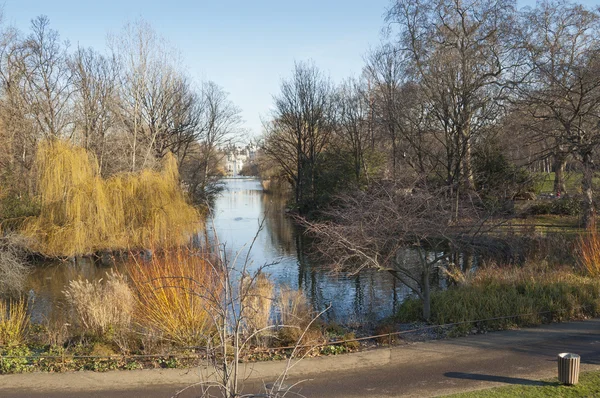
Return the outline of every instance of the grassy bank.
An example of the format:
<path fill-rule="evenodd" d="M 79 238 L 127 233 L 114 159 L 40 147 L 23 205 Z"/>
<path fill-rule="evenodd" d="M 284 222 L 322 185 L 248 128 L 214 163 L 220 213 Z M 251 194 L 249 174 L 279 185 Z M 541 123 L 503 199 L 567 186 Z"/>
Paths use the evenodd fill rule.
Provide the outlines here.
<path fill-rule="evenodd" d="M 465 334 L 474 328 L 481 331 L 490 330 L 497 330 L 538 325 L 545 322 L 569 320 L 600 315 L 600 280 L 575 273 L 572 268 L 564 267 L 558 269 L 543 265 L 528 265 L 521 267 L 490 267 L 481 269 L 475 276 L 463 279 L 461 283 L 446 290 L 433 292 L 431 304 L 432 316 L 430 320 L 432 324 L 460 323 L 453 328 L 454 334 Z M 412 322 L 420 319 L 422 304 L 418 299 L 409 299 L 403 303 L 398 313 L 398 321 L 403 322 Z M 476 322 L 468 322 L 474 320 L 483 320 Z"/>
<path fill-rule="evenodd" d="M 458 398 L 515 397 L 529 397 L 533 398 L 540 397 L 593 397 L 600 396 L 600 371 L 581 373 L 579 380 L 579 384 L 572 386 L 560 385 L 556 379 L 539 382 L 532 382 L 532 385 L 524 385 L 501 387 L 485 390 L 476 391 L 449 396 L 453 398 Z"/>

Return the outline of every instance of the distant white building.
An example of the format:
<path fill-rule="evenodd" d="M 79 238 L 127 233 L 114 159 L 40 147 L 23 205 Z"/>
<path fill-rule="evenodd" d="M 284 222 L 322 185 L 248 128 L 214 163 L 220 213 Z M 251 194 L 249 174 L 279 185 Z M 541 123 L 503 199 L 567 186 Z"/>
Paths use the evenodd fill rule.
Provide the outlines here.
<path fill-rule="evenodd" d="M 228 176 L 233 177 L 237 177 L 240 173 L 245 164 L 254 160 L 256 151 L 252 145 L 248 145 L 245 147 L 230 146 L 225 150 L 226 154 L 226 172 Z"/>

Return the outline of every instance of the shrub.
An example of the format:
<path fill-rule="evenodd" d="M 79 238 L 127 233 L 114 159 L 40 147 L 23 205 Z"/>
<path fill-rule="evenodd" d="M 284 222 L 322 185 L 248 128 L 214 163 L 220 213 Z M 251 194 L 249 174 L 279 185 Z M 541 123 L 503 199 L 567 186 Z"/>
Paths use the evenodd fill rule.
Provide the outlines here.
<path fill-rule="evenodd" d="M 26 333 L 29 323 L 29 317 L 27 313 L 27 304 L 26 300 L 22 299 L 17 301 L 0 301 L 0 346 L 7 347 L 16 347 L 24 343 Z"/>
<path fill-rule="evenodd" d="M 530 326 L 553 320 L 557 321 L 600 315 L 600 280 L 578 276 L 567 270 L 552 270 L 542 267 L 525 266 L 525 268 L 513 267 L 492 267 L 480 270 L 470 284 L 451 288 L 445 291 L 433 292 L 431 300 L 431 324 L 443 324 L 465 322 L 456 326 L 455 332 L 463 333 L 475 328 L 486 330 L 505 329 L 517 326 Z M 419 320 L 421 304 L 419 300 L 409 299 L 399 309 L 399 319 L 404 322 Z M 485 320 L 492 318 L 496 319 L 474 323 L 468 321 Z M 514 315 L 521 315 L 517 317 L 505 318 Z"/>
<path fill-rule="evenodd" d="M 135 301 L 132 292 L 125 279 L 122 275 L 112 272 L 107 275 L 105 282 L 103 279 L 91 282 L 87 280 L 75 280 L 70 282 L 68 287 L 63 293 L 71 309 L 70 316 L 72 324 L 77 325 L 86 334 L 90 334 L 98 337 L 112 339 L 118 334 L 127 331 L 130 326 Z"/>
<path fill-rule="evenodd" d="M 137 255 L 128 263 L 128 271 L 136 294 L 137 304 L 136 319 L 138 324 L 150 333 L 156 333 L 177 344 L 184 346 L 196 346 L 206 342 L 213 329 L 213 321 L 211 314 L 215 304 L 221 301 L 222 282 L 220 272 L 209 260 L 208 254 L 188 249 L 180 248 L 151 256 L 150 262 L 144 262 Z"/>
<path fill-rule="evenodd" d="M 579 237 L 577 246 L 578 258 L 580 264 L 585 272 L 590 276 L 596 278 L 600 276 L 600 238 L 598 235 L 596 228 L 591 229 L 589 234 L 583 234 Z"/>
<path fill-rule="evenodd" d="M 23 252 L 15 241 L 15 236 L 0 237 L 0 296 L 13 296 L 21 293 L 24 287 L 30 270 Z"/>
<path fill-rule="evenodd" d="M 31 370 L 31 366 L 29 362 L 27 356 L 31 355 L 31 351 L 25 346 L 15 346 L 2 351 L 2 356 L 4 356 L 0 358 L 0 374 L 15 373 L 22 373 Z"/>
<path fill-rule="evenodd" d="M 575 216 L 580 216 L 582 209 L 580 199 L 570 196 L 554 200 L 537 203 L 528 208 L 527 213 L 529 215 L 552 215 Z"/>

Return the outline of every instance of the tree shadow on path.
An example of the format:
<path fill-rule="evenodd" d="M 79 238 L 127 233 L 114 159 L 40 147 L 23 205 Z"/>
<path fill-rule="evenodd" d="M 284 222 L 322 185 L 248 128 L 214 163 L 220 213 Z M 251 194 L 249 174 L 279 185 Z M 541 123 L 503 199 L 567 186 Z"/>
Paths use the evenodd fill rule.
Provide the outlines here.
<path fill-rule="evenodd" d="M 482 381 L 497 382 L 509 384 L 520 385 L 537 386 L 541 386 L 558 385 L 558 382 L 549 382 L 526 379 L 520 378 L 501 376 L 497 376 L 491 375 L 470 373 L 458 372 L 447 372 L 443 375 L 451 378 L 456 378 L 461 379 Z"/>

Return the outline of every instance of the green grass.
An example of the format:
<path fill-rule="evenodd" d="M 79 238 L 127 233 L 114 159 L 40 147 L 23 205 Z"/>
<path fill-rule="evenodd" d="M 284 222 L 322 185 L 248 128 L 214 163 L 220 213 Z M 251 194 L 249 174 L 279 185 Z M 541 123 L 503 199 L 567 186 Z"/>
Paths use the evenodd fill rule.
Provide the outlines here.
<path fill-rule="evenodd" d="M 535 383 L 540 385 L 520 385 L 501 387 L 452 395 L 449 397 L 458 398 L 469 398 L 476 397 L 480 398 L 493 397 L 595 397 L 600 396 L 600 371 L 593 371 L 580 374 L 579 384 L 572 386 L 566 386 L 559 384 L 556 378 L 540 383 Z"/>
<path fill-rule="evenodd" d="M 522 267 L 512 266 L 480 268 L 475 275 L 454 276 L 463 279 L 462 284 L 443 291 L 434 291 L 431 296 L 431 324 L 437 325 L 459 323 L 452 329 L 451 334 L 460 335 L 467 333 L 473 328 L 484 330 L 498 330 L 537 325 L 552 321 L 562 321 L 600 315 L 600 280 L 575 274 L 569 267 L 559 269 L 542 264 L 528 264 Z M 400 322 L 412 322 L 422 319 L 422 301 L 411 297 L 400 306 L 397 317 Z M 488 320 L 477 322 L 469 322 L 476 320 Z M 505 318 L 514 315 L 519 317 Z"/>
<path fill-rule="evenodd" d="M 549 173 L 537 173 L 535 174 L 537 181 L 535 185 L 535 193 L 554 193 L 554 186 L 555 172 Z M 565 186 L 569 194 L 578 194 L 581 190 L 582 173 L 578 172 L 565 172 Z M 600 186 L 600 177 L 594 177 L 593 182 L 594 186 L 596 187 Z"/>

